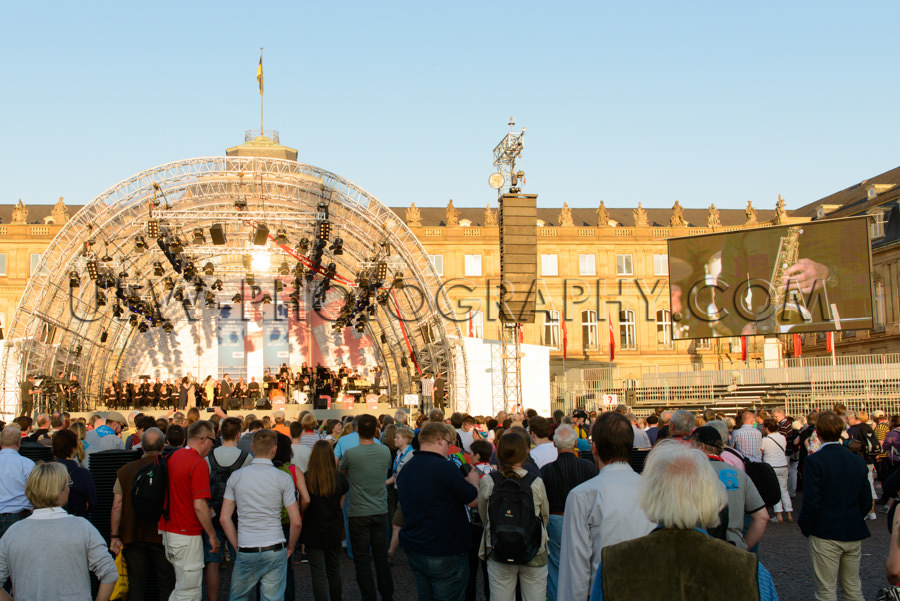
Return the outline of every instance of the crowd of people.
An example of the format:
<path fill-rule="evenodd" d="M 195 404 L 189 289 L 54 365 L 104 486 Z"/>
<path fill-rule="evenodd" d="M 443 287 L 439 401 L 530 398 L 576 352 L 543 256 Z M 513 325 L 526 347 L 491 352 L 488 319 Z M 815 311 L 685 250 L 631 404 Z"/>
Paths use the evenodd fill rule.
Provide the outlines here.
<path fill-rule="evenodd" d="M 0 436 L 0 599 L 89 599 L 91 571 L 101 583 L 96 599 L 109 600 L 120 575 L 113 557 L 124 557 L 129 599 L 159 598 L 200 600 L 204 582 L 207 600 L 219 601 L 220 573 L 230 563 L 230 599 L 295 599 L 294 562 L 307 562 L 316 601 L 342 599 L 341 556 L 348 553 L 363 601 L 394 600 L 393 566 L 402 553 L 414 576 L 420 599 L 474 601 L 480 572 L 486 598 L 493 600 L 703 598 L 778 599 L 772 576 L 754 555 L 770 521 L 796 521 L 810 543 L 816 600 L 834 599 L 839 585 L 846 600 L 863 599 L 859 571 L 862 540 L 869 536 L 866 519 L 877 519 L 876 507 L 892 512 L 900 487 L 900 417 L 849 411 L 841 406 L 793 420 L 782 410 L 741 412 L 733 418 L 711 411 L 661 410 L 639 419 L 625 405 L 600 414 L 581 410 L 544 417 L 533 411 L 487 418 L 433 409 L 427 414 L 362 415 L 321 421 L 308 410 L 289 422 L 282 410 L 267 416 L 233 417 L 217 406 L 211 419 L 204 421 L 196 407 L 159 417 L 111 411 L 78 421 L 63 413 L 16 418 Z M 108 543 L 88 520 L 99 505 L 89 462 L 96 452 L 141 448 L 142 456 L 117 470 Z M 165 500 L 157 513 L 145 512 L 147 475 L 165 467 Z M 766 503 L 752 463 L 768 463 L 778 480 L 774 502 Z M 895 528 L 887 563 L 888 579 L 900 584 L 900 536 Z M 23 444 L 50 447 L 57 462 L 36 464 L 25 457 Z M 45 545 L 45 519 L 67 532 Z M 632 456 L 649 449 L 642 472 L 632 469 Z M 35 563 L 53 566 L 54 578 L 43 578 Z M 791 504 L 799 489 L 803 495 L 799 512 Z"/>

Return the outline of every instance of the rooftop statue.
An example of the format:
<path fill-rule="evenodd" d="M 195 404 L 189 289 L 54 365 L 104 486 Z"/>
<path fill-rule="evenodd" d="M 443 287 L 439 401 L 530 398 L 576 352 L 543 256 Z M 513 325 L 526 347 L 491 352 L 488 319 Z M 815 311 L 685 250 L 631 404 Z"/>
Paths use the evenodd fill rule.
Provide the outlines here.
<path fill-rule="evenodd" d="M 422 219 L 421 214 L 418 208 L 416 207 L 414 201 L 409 208 L 407 208 L 405 215 L 405 220 L 407 224 L 412 227 L 420 227 L 422 224 Z"/>

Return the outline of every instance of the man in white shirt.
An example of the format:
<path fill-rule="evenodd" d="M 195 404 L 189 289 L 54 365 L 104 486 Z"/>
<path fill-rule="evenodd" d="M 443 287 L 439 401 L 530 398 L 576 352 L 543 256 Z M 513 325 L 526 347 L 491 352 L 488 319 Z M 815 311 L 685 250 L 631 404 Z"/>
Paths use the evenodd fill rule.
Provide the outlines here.
<path fill-rule="evenodd" d="M 277 444 L 276 433 L 270 430 L 260 430 L 253 435 L 252 446 L 254 458 L 250 465 L 233 473 L 227 483 L 220 521 L 228 541 L 238 550 L 231 583 L 230 600 L 235 601 L 247 600 L 258 581 L 260 585 L 260 597 L 264 599 L 284 598 L 287 574 L 287 559 L 293 552 L 301 530 L 301 519 L 293 481 L 290 475 L 274 467 L 272 460 L 275 456 Z M 289 538 L 286 545 L 281 524 L 281 506 L 286 507 L 290 522 Z M 235 510 L 241 515 L 239 531 L 236 531 L 232 518 Z"/>
<path fill-rule="evenodd" d="M 582 601 L 588 599 L 601 558 L 601 551 L 607 546 L 646 535 L 656 526 L 647 519 L 638 502 L 639 476 L 628 464 L 634 441 L 632 425 L 625 416 L 616 412 L 605 412 L 597 419 L 592 428 L 592 452 L 600 474 L 571 490 L 566 500 L 563 525 L 557 599 Z"/>
<path fill-rule="evenodd" d="M 33 461 L 20 455 L 18 450 L 22 439 L 20 427 L 13 425 L 5 426 L 0 437 L 0 487 L 0 538 L 5 533 L 6 529 L 14 523 L 25 518 L 31 513 L 32 505 L 25 495 L 25 483 L 35 465 Z"/>
<path fill-rule="evenodd" d="M 528 426 L 532 441 L 535 446 L 530 452 L 531 457 L 539 469 L 548 464 L 556 460 L 558 456 L 558 450 L 550 439 L 551 427 L 549 420 L 540 416 L 536 416 L 529 419 Z"/>

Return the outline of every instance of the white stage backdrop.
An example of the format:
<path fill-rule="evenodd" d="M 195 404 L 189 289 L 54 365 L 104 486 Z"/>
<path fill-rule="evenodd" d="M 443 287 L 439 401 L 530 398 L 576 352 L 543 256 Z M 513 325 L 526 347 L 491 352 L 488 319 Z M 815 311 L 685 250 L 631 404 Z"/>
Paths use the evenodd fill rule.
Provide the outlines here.
<path fill-rule="evenodd" d="M 503 406 L 502 365 L 500 357 L 501 342 L 474 338 L 462 338 L 468 367 L 470 408 L 469 413 L 473 415 L 495 415 L 501 410 L 507 409 Z M 549 417 L 551 413 L 550 402 L 549 347 L 522 344 L 520 348 L 522 353 L 522 384 L 523 404 L 526 409 L 534 409 L 541 415 Z"/>

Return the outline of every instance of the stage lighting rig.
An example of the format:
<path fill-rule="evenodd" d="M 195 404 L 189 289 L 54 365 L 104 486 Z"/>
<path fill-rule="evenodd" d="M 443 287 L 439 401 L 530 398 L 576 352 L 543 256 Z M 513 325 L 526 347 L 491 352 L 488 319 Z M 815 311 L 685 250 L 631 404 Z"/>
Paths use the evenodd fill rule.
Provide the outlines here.
<path fill-rule="evenodd" d="M 197 274 L 195 265 L 192 261 L 188 261 L 183 268 L 183 276 L 185 280 L 190 281 L 194 279 Z"/>
<path fill-rule="evenodd" d="M 297 262 L 294 267 L 293 271 L 293 275 L 297 278 L 301 278 L 304 274 L 305 268 L 301 262 Z"/>
<path fill-rule="evenodd" d="M 329 248 L 333 255 L 343 255 L 343 242 L 342 238 L 338 237 L 334 239 L 334 240 Z"/>
<path fill-rule="evenodd" d="M 404 277 L 402 272 L 396 272 L 392 283 L 392 287 L 398 290 L 403 289 L 405 285 L 404 281 Z"/>
<path fill-rule="evenodd" d="M 223 283 L 221 279 L 216 279 L 214 283 L 212 284 L 211 288 L 212 290 L 221 291 L 223 290 Z"/>
<path fill-rule="evenodd" d="M 336 276 L 336 271 L 337 267 L 335 263 L 333 262 L 328 265 L 325 273 L 325 277 L 329 279 L 334 279 Z"/>
<path fill-rule="evenodd" d="M 174 331 L 174 327 L 172 323 L 167 320 L 162 325 L 163 330 L 168 333 L 170 333 Z"/>
<path fill-rule="evenodd" d="M 165 272 L 161 262 L 158 261 L 153 263 L 154 271 L 154 276 L 163 276 Z"/>
<path fill-rule="evenodd" d="M 158 219 L 150 219 L 148 222 L 148 235 L 152 238 L 158 238 L 160 234 L 160 225 Z"/>
<path fill-rule="evenodd" d="M 137 315 L 134 314 L 130 316 L 129 320 L 129 324 L 133 326 L 138 324 L 138 319 Z"/>
<path fill-rule="evenodd" d="M 191 298 L 184 298 L 183 302 L 182 300 L 182 305 L 184 309 L 188 309 L 193 308 L 193 304 L 190 299 Z"/>
<path fill-rule="evenodd" d="M 304 237 L 297 243 L 296 250 L 298 254 L 304 254 L 309 251 L 310 242 L 308 238 Z"/>
<path fill-rule="evenodd" d="M 245 277 L 245 281 L 248 285 L 253 286 L 255 285 L 255 278 L 253 274 L 251 273 L 247 273 Z"/>
<path fill-rule="evenodd" d="M 382 306 L 387 306 L 389 298 L 389 293 L 386 291 L 381 291 L 377 296 L 377 303 Z"/>
<path fill-rule="evenodd" d="M 278 279 L 277 278 L 274 282 L 274 289 L 275 293 L 283 291 L 284 287 L 284 284 L 282 280 Z"/>
<path fill-rule="evenodd" d="M 199 292 L 205 288 L 206 288 L 206 284 L 205 281 L 200 278 L 197 278 L 194 283 L 194 287 L 197 292 Z"/>
<path fill-rule="evenodd" d="M 284 229 L 279 229 L 276 236 L 275 240 L 275 244 L 282 246 L 286 246 L 289 244 L 288 239 L 286 233 Z"/>
<path fill-rule="evenodd" d="M 115 318 L 121 318 L 123 311 L 122 307 L 117 303 L 114 305 L 113 310 L 113 314 Z"/>
<path fill-rule="evenodd" d="M 213 308 L 217 307 L 217 302 L 215 294 L 211 292 L 206 292 L 205 303 L 207 308 Z"/>
<path fill-rule="evenodd" d="M 204 245 L 206 242 L 205 236 L 202 228 L 194 228 L 192 236 L 192 245 L 197 246 Z"/>
<path fill-rule="evenodd" d="M 148 246 L 145 239 L 142 235 L 135 236 L 135 251 L 142 252 L 147 250 Z"/>
<path fill-rule="evenodd" d="M 257 246 L 261 246 L 265 245 L 268 241 L 268 235 L 269 231 L 268 227 L 264 224 L 260 223 L 257 227 L 254 233 L 251 237 L 252 243 Z"/>
<path fill-rule="evenodd" d="M 173 290 L 175 286 L 174 279 L 170 276 L 166 276 L 163 281 L 165 291 L 166 290 Z"/>
<path fill-rule="evenodd" d="M 114 259 L 109 255 L 108 248 L 108 243 L 106 243 L 105 246 L 105 251 L 104 255 L 101 259 L 101 262 L 108 263 L 113 261 Z"/>
<path fill-rule="evenodd" d="M 331 230 L 331 226 L 330 222 L 326 221 L 321 221 L 316 223 L 316 238 L 323 241 L 327 241 L 330 235 Z"/>
<path fill-rule="evenodd" d="M 316 221 L 327 221 L 329 218 L 329 213 L 328 204 L 323 201 L 317 202 L 317 206 Z"/>
<path fill-rule="evenodd" d="M 232 298 L 232 303 L 235 304 L 239 304 L 241 303 L 243 299 L 241 294 L 235 294 Z"/>
<path fill-rule="evenodd" d="M 96 296 L 96 302 L 98 306 L 107 306 L 107 298 L 105 293 L 97 289 Z"/>
<path fill-rule="evenodd" d="M 97 261 L 94 259 L 90 259 L 92 260 L 87 261 L 87 265 L 86 265 L 89 277 L 95 281 L 98 279 L 99 274 Z"/>
<path fill-rule="evenodd" d="M 178 255 L 182 253 L 184 249 L 183 245 L 177 237 L 174 237 L 169 240 L 168 247 L 172 255 Z"/>
<path fill-rule="evenodd" d="M 184 293 L 184 289 L 181 285 L 174 290 L 173 297 L 175 301 L 181 302 L 185 300 Z"/>
<path fill-rule="evenodd" d="M 272 298 L 267 292 L 261 299 L 261 303 L 264 304 L 272 304 Z"/>
<path fill-rule="evenodd" d="M 299 277 L 295 277 L 292 281 L 292 286 L 295 290 L 299 290 L 302 288 L 303 284 L 303 280 Z"/>
<path fill-rule="evenodd" d="M 290 275 L 291 271 L 290 267 L 287 261 L 283 261 L 280 265 L 278 271 L 279 275 L 283 275 L 285 276 Z"/>
<path fill-rule="evenodd" d="M 215 271 L 215 268 L 212 262 L 207 262 L 203 267 L 203 271 L 205 275 L 214 275 Z"/>
<path fill-rule="evenodd" d="M 70 288 L 78 288 L 80 285 L 80 278 L 77 271 L 73 270 L 69 272 L 70 284 Z"/>
<path fill-rule="evenodd" d="M 376 266 L 375 273 L 375 281 L 381 283 L 386 279 L 387 275 L 387 262 L 384 260 L 379 260 Z"/>
<path fill-rule="evenodd" d="M 147 323 L 142 321 L 139 325 L 137 330 L 141 333 L 145 333 L 149 330 Z"/>

